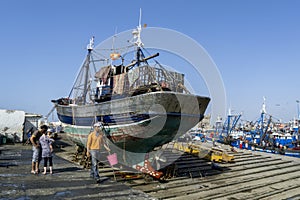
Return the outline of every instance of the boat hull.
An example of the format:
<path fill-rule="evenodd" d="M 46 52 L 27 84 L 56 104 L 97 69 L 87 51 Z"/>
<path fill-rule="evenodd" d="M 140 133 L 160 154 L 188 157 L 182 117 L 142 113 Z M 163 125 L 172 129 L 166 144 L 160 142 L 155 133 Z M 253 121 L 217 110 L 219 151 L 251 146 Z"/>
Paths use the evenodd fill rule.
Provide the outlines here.
<path fill-rule="evenodd" d="M 88 135 L 92 129 L 92 125 L 97 121 L 103 122 L 104 126 L 105 134 L 108 139 L 108 144 L 111 150 L 117 153 L 119 162 L 132 167 L 144 164 L 145 156 L 149 154 L 155 148 L 163 145 L 181 136 L 197 124 L 204 117 L 204 113 L 210 100 L 210 98 L 193 95 L 170 92 L 154 92 L 141 95 L 90 105 L 62 105 L 56 104 L 57 113 L 60 120 L 63 124 L 64 130 L 72 141 L 82 146 L 86 145 Z"/>

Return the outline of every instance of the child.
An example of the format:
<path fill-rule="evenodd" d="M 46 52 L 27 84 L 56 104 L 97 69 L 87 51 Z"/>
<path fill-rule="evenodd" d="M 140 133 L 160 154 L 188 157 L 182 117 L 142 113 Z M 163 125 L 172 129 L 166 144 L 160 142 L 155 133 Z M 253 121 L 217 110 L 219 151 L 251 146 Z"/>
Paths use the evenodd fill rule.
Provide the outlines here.
<path fill-rule="evenodd" d="M 49 159 L 49 163 L 50 173 L 51 174 L 53 173 L 52 169 L 53 165 L 52 160 L 52 155 L 53 149 L 52 144 L 54 140 L 49 137 L 45 132 L 40 138 L 39 140 L 42 148 L 42 157 L 44 160 L 44 170 L 43 174 L 46 174 L 47 168 L 47 163 Z M 48 133 L 52 133 L 53 131 L 50 129 L 47 130 Z"/>

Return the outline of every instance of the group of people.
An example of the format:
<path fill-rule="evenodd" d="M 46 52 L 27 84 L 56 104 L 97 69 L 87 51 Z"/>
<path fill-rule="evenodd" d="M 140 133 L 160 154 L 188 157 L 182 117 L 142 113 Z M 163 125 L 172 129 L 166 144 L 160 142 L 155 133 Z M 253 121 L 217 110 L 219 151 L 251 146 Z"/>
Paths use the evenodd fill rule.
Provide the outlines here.
<path fill-rule="evenodd" d="M 53 172 L 53 164 L 52 160 L 53 144 L 54 140 L 51 138 L 52 130 L 53 129 L 49 129 L 47 125 L 42 125 L 39 130 L 34 131 L 30 138 L 32 145 L 33 154 L 32 159 L 32 165 L 31 174 L 39 174 L 39 164 L 42 159 L 44 160 L 44 169 L 43 174 L 47 174 L 47 165 L 49 160 L 49 171 L 51 175 Z M 109 153 L 110 151 L 109 147 L 105 144 L 103 135 L 104 133 L 102 129 L 102 123 L 98 122 L 94 124 L 94 129 L 88 136 L 86 147 L 87 147 L 87 156 L 91 158 L 91 166 L 90 177 L 96 180 L 96 182 L 100 182 L 100 177 L 98 169 L 98 163 L 100 159 L 101 155 L 100 149 L 101 151 L 102 145 Z"/>
<path fill-rule="evenodd" d="M 52 159 L 53 145 L 54 139 L 52 139 L 51 135 L 53 131 L 52 129 L 49 129 L 47 125 L 42 125 L 39 130 L 34 131 L 31 136 L 30 139 L 32 146 L 33 153 L 32 160 L 32 166 L 31 173 L 34 174 L 38 174 L 39 172 L 39 165 L 41 160 L 43 159 L 44 161 L 44 169 L 43 174 L 47 174 L 47 165 L 49 160 L 49 171 L 51 175 L 53 172 L 53 164 Z"/>

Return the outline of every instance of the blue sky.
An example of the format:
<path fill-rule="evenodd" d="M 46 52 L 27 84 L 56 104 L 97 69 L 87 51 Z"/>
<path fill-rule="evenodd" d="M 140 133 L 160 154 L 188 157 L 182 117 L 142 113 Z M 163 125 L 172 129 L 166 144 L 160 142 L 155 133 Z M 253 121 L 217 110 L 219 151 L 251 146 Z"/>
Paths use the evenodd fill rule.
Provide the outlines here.
<path fill-rule="evenodd" d="M 267 111 L 276 118 L 286 121 L 291 119 L 297 115 L 297 107 L 296 100 L 300 98 L 299 90 L 300 82 L 300 2 L 295 0 L 280 1 L 272 0 L 246 0 L 242 1 L 236 0 L 219 1 L 209 0 L 205 1 L 197 0 L 183 1 L 175 0 L 158 1 L 126 1 L 122 0 L 108 1 L 91 0 L 87 1 L 65 0 L 40 1 L 34 0 L 1 0 L 0 5 L 0 23 L 1 27 L 0 48 L 0 91 L 1 95 L 0 108 L 5 109 L 16 109 L 46 115 L 52 107 L 51 100 L 68 95 L 80 66 L 86 54 L 85 48 L 91 36 L 96 36 L 96 45 L 114 34 L 116 28 L 120 32 L 135 28 L 138 22 L 139 8 L 143 11 L 143 22 L 152 27 L 161 27 L 175 30 L 184 33 L 198 42 L 209 54 L 217 66 L 223 79 L 226 91 L 228 103 L 234 112 L 243 112 L 243 119 L 254 120 L 258 119 L 264 95 L 266 97 Z"/>

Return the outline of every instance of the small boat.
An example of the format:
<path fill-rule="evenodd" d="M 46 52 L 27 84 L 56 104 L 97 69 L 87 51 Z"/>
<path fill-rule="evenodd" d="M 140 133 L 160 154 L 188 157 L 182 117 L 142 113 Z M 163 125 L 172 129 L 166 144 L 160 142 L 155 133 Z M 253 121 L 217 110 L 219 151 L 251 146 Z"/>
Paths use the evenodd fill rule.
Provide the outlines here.
<path fill-rule="evenodd" d="M 128 53 L 120 54 L 116 48 L 111 50 L 110 57 L 98 58 L 102 51 L 94 48 L 94 36 L 87 47 L 87 55 L 85 60 L 76 79 L 75 83 L 68 97 L 52 100 L 54 104 L 59 119 L 62 123 L 64 128 L 64 132 L 78 145 L 85 147 L 88 135 L 92 129 L 94 123 L 101 122 L 106 136 L 108 145 L 112 152 L 117 154 L 118 163 L 146 173 L 155 178 L 160 178 L 163 174 L 152 167 L 154 159 L 158 157 L 157 153 L 153 150 L 180 137 L 202 120 L 206 109 L 210 101 L 210 98 L 191 94 L 184 85 L 184 74 L 173 71 L 167 70 L 155 60 L 154 67 L 150 61 L 159 56 L 159 53 L 153 54 L 146 57 L 144 52 L 145 50 L 141 41 L 141 34 L 142 28 L 140 24 L 137 28 L 133 30 L 134 45 L 127 46 L 132 48 Z M 129 55 L 135 55 L 135 60 L 125 64 L 126 56 Z M 97 69 L 99 62 L 108 62 L 108 65 L 101 66 Z M 112 63 L 117 60 L 121 61 L 117 66 Z"/>

